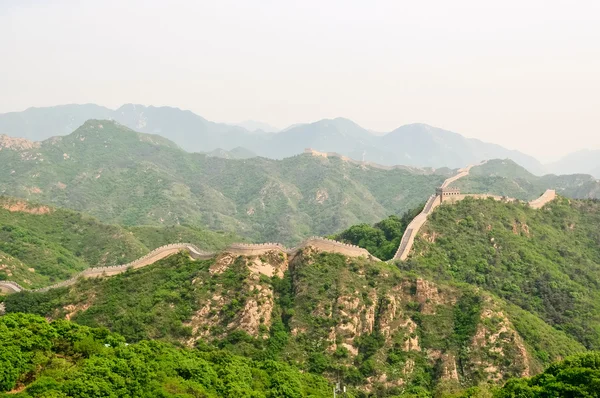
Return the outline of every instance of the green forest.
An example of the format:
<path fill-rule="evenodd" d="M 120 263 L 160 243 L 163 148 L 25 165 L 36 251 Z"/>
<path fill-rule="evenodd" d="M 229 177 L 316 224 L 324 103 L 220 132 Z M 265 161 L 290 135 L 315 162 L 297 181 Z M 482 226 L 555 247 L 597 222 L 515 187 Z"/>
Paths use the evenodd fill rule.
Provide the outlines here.
<path fill-rule="evenodd" d="M 249 257 L 221 253 L 208 260 L 194 260 L 182 252 L 143 268 L 108 278 L 79 280 L 75 285 L 42 293 L 22 292 L 0 298 L 5 315 L 0 317 L 0 387 L 11 396 L 51 397 L 142 396 L 184 397 L 189 396 L 330 397 L 334 381 L 347 387 L 349 397 L 506 397 L 597 396 L 599 335 L 600 201 L 559 198 L 538 211 L 525 204 L 470 199 L 437 208 L 418 235 L 409 259 L 390 263 L 321 252 L 309 246 L 289 256 L 275 252 Z M 185 240 L 216 252 L 236 239 L 235 235 L 184 226 L 121 226 L 105 224 L 85 214 L 4 197 L 0 203 L 2 278 L 44 285 L 90 265 L 118 263 L 167 243 Z M 331 237 L 363 247 L 384 261 L 391 258 L 408 223 L 421 210 L 419 206 L 400 217 L 392 215 L 373 225 L 358 224 Z"/>

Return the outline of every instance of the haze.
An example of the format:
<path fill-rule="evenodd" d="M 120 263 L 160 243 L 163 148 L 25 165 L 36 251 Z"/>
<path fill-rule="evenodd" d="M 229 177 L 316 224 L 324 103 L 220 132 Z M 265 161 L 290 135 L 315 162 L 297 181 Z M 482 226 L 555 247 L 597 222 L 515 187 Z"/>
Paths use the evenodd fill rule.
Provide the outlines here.
<path fill-rule="evenodd" d="M 175 106 L 191 110 L 210 120 L 232 122 L 252 119 L 283 127 L 294 123 L 343 116 L 375 131 L 389 131 L 405 123 L 423 122 L 531 154 L 545 162 L 581 148 L 600 148 L 598 117 L 600 103 L 600 1 L 519 1 L 485 2 L 473 0 L 445 1 L 212 1 L 72 1 L 0 0 L 0 112 L 20 111 L 28 107 L 90 102 L 115 108 L 127 102 Z"/>

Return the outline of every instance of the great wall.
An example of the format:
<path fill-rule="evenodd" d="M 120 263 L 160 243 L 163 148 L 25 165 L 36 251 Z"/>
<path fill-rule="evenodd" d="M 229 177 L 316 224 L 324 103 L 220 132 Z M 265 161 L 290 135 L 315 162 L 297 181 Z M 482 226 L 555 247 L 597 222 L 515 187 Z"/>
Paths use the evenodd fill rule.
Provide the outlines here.
<path fill-rule="evenodd" d="M 489 198 L 500 201 L 513 202 L 518 202 L 517 199 L 508 197 L 489 194 L 461 194 L 459 189 L 450 187 L 449 185 L 465 176 L 469 175 L 471 168 L 477 165 L 469 165 L 463 169 L 459 169 L 457 174 L 445 180 L 443 184 L 436 190 L 436 194 L 431 196 L 426 203 L 423 209 L 408 225 L 401 239 L 398 249 L 393 258 L 395 260 L 406 260 L 414 243 L 414 240 L 420 229 L 425 223 L 429 215 L 433 210 L 444 202 L 451 203 L 455 203 L 468 197 L 478 199 L 485 199 Z M 529 206 L 535 209 L 539 209 L 549 202 L 555 199 L 556 195 L 555 190 L 548 189 L 538 198 L 529 202 Z M 484 165 L 487 161 L 483 161 L 479 165 Z"/>
<path fill-rule="evenodd" d="M 155 249 L 144 256 L 129 263 L 121 265 L 89 268 L 78 273 L 69 279 L 43 288 L 29 290 L 12 281 L 0 281 L 0 293 L 16 293 L 22 291 L 44 292 L 51 289 L 73 285 L 81 278 L 103 277 L 117 275 L 125 272 L 130 269 L 136 269 L 144 267 L 183 250 L 187 251 L 193 259 L 209 259 L 215 256 L 220 252 L 209 252 L 198 249 L 195 245 L 188 243 L 178 243 L 163 246 Z M 242 243 L 235 243 L 220 251 L 241 256 L 259 256 L 274 251 L 293 256 L 302 249 L 309 246 L 322 251 L 337 253 L 352 257 L 365 257 L 376 261 L 380 261 L 366 250 L 355 245 L 348 244 L 321 237 L 310 237 L 297 246 L 289 249 L 278 243 L 248 244 Z"/>
<path fill-rule="evenodd" d="M 218 252 L 206 252 L 189 243 L 177 243 L 159 247 L 140 258 L 123 265 L 89 268 L 78 273 L 69 279 L 43 288 L 29 290 L 12 281 L 0 281 L 0 293 L 15 293 L 23 291 L 45 292 L 51 289 L 73 285 L 81 278 L 103 277 L 117 275 L 125 272 L 130 269 L 142 268 L 180 251 L 186 250 L 193 259 L 208 259 L 216 256 Z M 461 194 L 458 189 L 449 187 L 450 184 L 468 175 L 474 164 L 458 170 L 457 174 L 445 180 L 443 184 L 436 190 L 436 194 L 430 196 L 423 209 L 408 225 L 402 237 L 398 248 L 392 260 L 406 260 L 420 229 L 425 223 L 429 215 L 444 202 L 454 203 L 468 197 L 480 199 L 491 198 L 500 201 L 518 201 L 517 199 L 488 194 Z M 321 237 L 310 237 L 297 246 L 289 249 L 278 243 L 248 244 L 244 243 L 235 243 L 220 251 L 242 256 L 259 256 L 274 251 L 293 256 L 305 247 L 313 247 L 321 251 L 337 253 L 352 257 L 363 257 L 377 261 L 382 261 L 372 255 L 365 249 L 355 245 L 344 243 Z M 529 202 L 530 208 L 539 209 L 556 197 L 555 191 L 548 189 L 538 198 Z"/>

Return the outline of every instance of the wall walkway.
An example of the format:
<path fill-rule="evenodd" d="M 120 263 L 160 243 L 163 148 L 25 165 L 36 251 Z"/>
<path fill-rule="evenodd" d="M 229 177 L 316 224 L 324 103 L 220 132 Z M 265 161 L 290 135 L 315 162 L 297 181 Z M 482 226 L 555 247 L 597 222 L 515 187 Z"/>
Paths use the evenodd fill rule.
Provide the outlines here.
<path fill-rule="evenodd" d="M 421 212 L 408 225 L 403 235 L 396 253 L 392 260 L 406 260 L 414 243 L 414 240 L 420 229 L 425 223 L 429 214 L 442 203 L 439 196 L 433 195 L 429 199 Z M 497 195 L 485 194 L 463 194 L 460 195 L 444 197 L 444 202 L 455 203 L 467 197 L 479 199 L 484 199 L 491 198 L 500 201 L 509 201 L 514 202 L 519 200 L 516 199 Z M 549 202 L 555 199 L 556 195 L 555 191 L 549 189 L 539 198 L 528 203 L 533 209 L 539 209 Z M 459 170 L 457 174 L 445 180 L 441 187 L 445 188 L 455 181 L 468 175 L 471 169 L 474 165 L 471 165 Z M 480 165 L 486 162 L 484 160 Z"/>
<path fill-rule="evenodd" d="M 51 289 L 73 285 L 81 278 L 88 278 L 114 276 L 125 272 L 129 269 L 138 269 L 154 263 L 175 253 L 185 250 L 195 259 L 208 259 L 213 257 L 218 253 L 202 251 L 190 243 L 180 243 L 162 246 L 136 260 L 123 265 L 100 267 L 92 267 L 78 273 L 69 279 L 40 289 L 29 290 L 12 281 L 0 281 L 0 293 L 10 294 L 25 291 L 44 292 Z M 352 257 L 365 257 L 377 261 L 381 261 L 366 250 L 355 245 L 347 244 L 320 237 L 310 237 L 294 248 L 287 248 L 278 243 L 250 244 L 242 243 L 232 244 L 222 251 L 236 255 L 251 256 L 258 256 L 274 251 L 293 255 L 304 247 L 311 246 L 323 251 L 337 253 Z"/>

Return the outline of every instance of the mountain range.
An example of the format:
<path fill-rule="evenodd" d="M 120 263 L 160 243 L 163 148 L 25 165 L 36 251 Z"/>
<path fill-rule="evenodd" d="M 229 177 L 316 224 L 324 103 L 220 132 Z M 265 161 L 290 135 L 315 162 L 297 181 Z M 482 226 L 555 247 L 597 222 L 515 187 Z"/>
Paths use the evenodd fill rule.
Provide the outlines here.
<path fill-rule="evenodd" d="M 399 215 L 422 204 L 446 178 L 456 172 L 448 168 L 430 169 L 368 165 L 334 156 L 323 157 L 304 154 L 276 160 L 259 157 L 243 159 L 245 151 L 233 151 L 230 160 L 210 154 L 188 153 L 161 136 L 136 132 L 116 122 L 107 120 L 90 120 L 69 135 L 50 138 L 40 143 L 17 138 L 0 137 L 0 194 L 18 197 L 88 213 L 104 222 L 128 225 L 193 225 L 234 232 L 256 242 L 275 241 L 292 245 L 311 235 L 330 235 L 358 223 L 373 223 L 390 215 Z M 473 176 L 463 188 L 463 192 L 503 194 L 522 199 L 536 198 L 547 188 L 557 189 L 561 194 L 576 198 L 598 198 L 600 183 L 589 176 L 555 176 L 537 177 L 510 160 L 492 161 L 473 169 Z"/>
<path fill-rule="evenodd" d="M 92 104 L 81 105 L 66 105 L 42 108 L 30 108 L 22 112 L 0 114 L 0 134 L 40 141 L 56 135 L 67 135 L 89 119 L 109 119 L 114 120 L 136 131 L 160 135 L 171 140 L 188 152 L 209 152 L 219 149 L 228 151 L 238 147 L 244 148 L 259 156 L 280 159 L 301 153 L 306 148 L 327 152 L 336 152 L 354 159 L 369 161 L 386 165 L 403 165 L 419 167 L 445 167 L 456 168 L 490 158 L 511 159 L 535 174 L 543 174 L 545 170 L 542 164 L 531 156 L 493 144 L 463 137 L 459 134 L 424 124 L 413 124 L 402 126 L 386 134 L 375 134 L 346 118 L 325 119 L 312 123 L 297 124 L 277 132 L 269 126 L 255 122 L 247 122 L 236 125 L 212 122 L 192 112 L 170 107 L 160 107 L 126 104 L 115 110 Z"/>
<path fill-rule="evenodd" d="M 594 150 L 586 149 L 584 150 L 578 151 L 568 155 L 555 162 L 546 165 L 548 170 L 553 173 L 571 174 L 580 173 L 589 174 L 600 180 L 600 150 Z"/>

